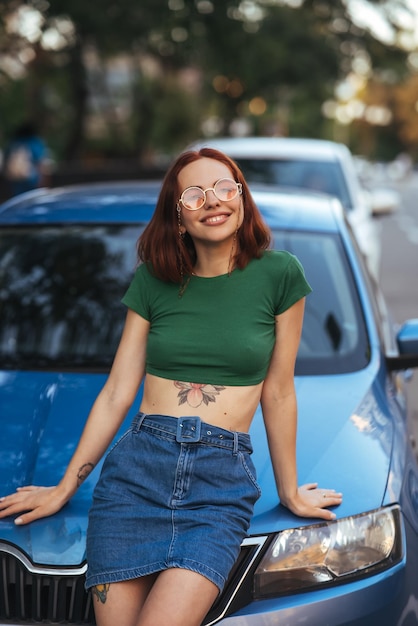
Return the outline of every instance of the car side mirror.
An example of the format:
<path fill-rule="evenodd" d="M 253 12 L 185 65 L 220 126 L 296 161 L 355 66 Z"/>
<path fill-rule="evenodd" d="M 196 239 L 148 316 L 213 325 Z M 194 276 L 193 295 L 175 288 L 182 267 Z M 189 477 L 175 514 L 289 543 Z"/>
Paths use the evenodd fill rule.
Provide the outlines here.
<path fill-rule="evenodd" d="M 398 370 L 418 367 L 418 319 L 410 319 L 403 324 L 397 333 L 396 337 L 399 353 L 399 355 L 393 356 L 388 356 L 386 358 L 389 369 L 394 370 Z"/>

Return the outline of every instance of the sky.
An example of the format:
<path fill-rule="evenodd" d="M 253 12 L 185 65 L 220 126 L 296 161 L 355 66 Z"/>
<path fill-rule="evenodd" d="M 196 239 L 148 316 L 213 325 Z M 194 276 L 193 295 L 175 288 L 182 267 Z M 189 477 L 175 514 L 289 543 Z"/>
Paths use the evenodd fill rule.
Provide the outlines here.
<path fill-rule="evenodd" d="M 384 42 L 389 44 L 393 43 L 393 30 L 387 22 L 378 8 L 364 0 L 347 0 L 347 5 L 350 12 L 357 25 L 364 27 L 372 31 L 374 35 Z M 394 9 L 394 15 L 398 24 L 404 27 L 406 32 L 402 34 L 401 41 L 404 47 L 410 50 L 418 50 L 418 0 L 403 0 L 402 4 L 404 9 L 400 8 Z"/>

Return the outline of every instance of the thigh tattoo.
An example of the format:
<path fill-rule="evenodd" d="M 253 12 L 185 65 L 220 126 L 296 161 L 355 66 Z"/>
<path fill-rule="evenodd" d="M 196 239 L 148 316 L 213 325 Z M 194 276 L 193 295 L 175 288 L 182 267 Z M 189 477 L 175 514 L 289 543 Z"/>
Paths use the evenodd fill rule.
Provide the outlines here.
<path fill-rule="evenodd" d="M 92 588 L 92 593 L 96 596 L 97 600 L 103 604 L 106 602 L 107 598 L 107 594 L 110 587 L 110 586 L 109 582 L 105 584 L 101 584 L 97 585 Z"/>

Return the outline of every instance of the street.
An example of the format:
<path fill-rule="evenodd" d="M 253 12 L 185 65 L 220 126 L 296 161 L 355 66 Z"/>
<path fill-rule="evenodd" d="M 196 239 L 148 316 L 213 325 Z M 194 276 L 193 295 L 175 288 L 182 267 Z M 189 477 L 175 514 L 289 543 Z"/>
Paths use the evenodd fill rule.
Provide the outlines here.
<path fill-rule="evenodd" d="M 402 197 L 402 204 L 400 209 L 392 214 L 378 218 L 381 230 L 382 251 L 380 284 L 388 305 L 396 322 L 401 323 L 407 319 L 418 318 L 418 209 L 417 205 L 418 183 L 418 175 L 414 174 L 409 178 L 396 186 Z M 414 370 L 411 382 L 408 385 L 408 394 L 410 429 L 414 437 L 418 442 L 418 371 Z"/>

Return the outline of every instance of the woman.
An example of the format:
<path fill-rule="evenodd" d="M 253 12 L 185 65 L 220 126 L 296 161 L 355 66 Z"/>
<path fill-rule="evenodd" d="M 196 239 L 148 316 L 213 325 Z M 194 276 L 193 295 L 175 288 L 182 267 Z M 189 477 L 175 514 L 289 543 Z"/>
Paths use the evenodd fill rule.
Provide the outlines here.
<path fill-rule="evenodd" d="M 221 591 L 247 531 L 259 490 L 250 456 L 252 450 L 248 431 L 257 406 L 261 402 L 280 502 L 297 515 L 332 520 L 336 515 L 326 508 L 340 504 L 342 494 L 310 484 L 298 488 L 296 465 L 296 401 L 294 385 L 294 366 L 301 332 L 304 300 L 310 289 L 298 260 L 287 252 L 267 251 L 271 239 L 238 166 L 225 155 L 210 148 L 181 154 L 166 174 L 154 216 L 138 242 L 140 265 L 123 300 L 128 308 L 126 323 L 110 375 L 94 404 L 77 449 L 60 484 L 52 488 L 25 487 L 2 499 L 0 516 L 20 514 L 15 523 L 24 524 L 59 511 L 102 457 L 132 404 L 143 379 L 144 391 L 139 413 L 132 426 L 106 457 L 90 514 L 87 547 L 88 569 L 86 586 L 94 593 L 96 618 L 99 626 L 178 626 L 198 626 Z"/>

